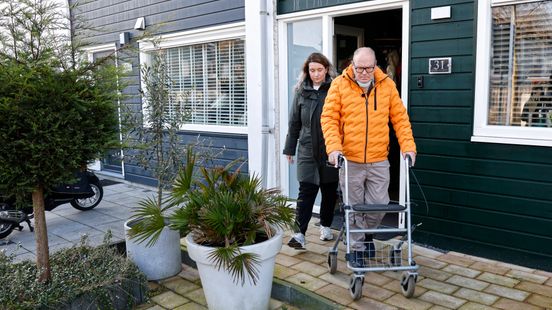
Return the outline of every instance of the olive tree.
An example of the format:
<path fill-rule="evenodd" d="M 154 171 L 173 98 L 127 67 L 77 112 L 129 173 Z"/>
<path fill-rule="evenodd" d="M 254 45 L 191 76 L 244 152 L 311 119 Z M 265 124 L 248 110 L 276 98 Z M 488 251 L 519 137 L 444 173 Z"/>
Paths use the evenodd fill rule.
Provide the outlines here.
<path fill-rule="evenodd" d="M 74 172 L 104 153 L 117 138 L 117 124 L 116 103 L 118 92 L 117 78 L 119 74 L 109 61 L 89 63 L 80 51 L 81 47 L 71 39 L 75 34 L 71 32 L 73 20 L 64 14 L 56 2 L 41 0 L 0 0 L 0 192 L 22 198 L 32 196 L 35 226 L 37 266 L 40 271 L 38 281 L 45 282 L 50 279 L 49 253 L 44 208 L 44 194 L 51 187 L 74 179 Z"/>

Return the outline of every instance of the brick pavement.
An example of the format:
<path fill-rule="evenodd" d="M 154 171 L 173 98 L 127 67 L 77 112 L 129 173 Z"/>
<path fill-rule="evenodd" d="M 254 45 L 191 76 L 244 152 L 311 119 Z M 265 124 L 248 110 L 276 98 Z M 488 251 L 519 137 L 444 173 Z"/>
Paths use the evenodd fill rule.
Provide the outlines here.
<path fill-rule="evenodd" d="M 552 309 L 552 273 L 454 252 L 444 253 L 415 245 L 413 249 L 415 262 L 420 266 L 418 279 L 414 296 L 408 299 L 403 296 L 399 283 L 401 272 L 371 272 L 366 274 L 361 299 L 353 301 L 349 292 L 349 284 L 351 272 L 346 266 L 344 259 L 345 248 L 341 242 L 339 248 L 337 273 L 329 274 L 327 267 L 327 251 L 334 243 L 318 240 L 318 229 L 311 224 L 307 236 L 307 251 L 298 251 L 283 245 L 281 252 L 276 258 L 275 277 L 291 285 L 304 288 L 337 304 L 338 309 L 410 309 L 416 310 L 459 309 L 465 310 L 470 309 Z M 139 309 L 205 309 L 205 303 L 196 269 L 184 265 L 183 271 L 176 277 L 160 282 L 160 294 L 152 298 L 150 304 L 142 305 Z M 272 299 L 271 309 L 297 309 Z M 289 233 L 284 239 L 284 244 L 288 240 Z"/>

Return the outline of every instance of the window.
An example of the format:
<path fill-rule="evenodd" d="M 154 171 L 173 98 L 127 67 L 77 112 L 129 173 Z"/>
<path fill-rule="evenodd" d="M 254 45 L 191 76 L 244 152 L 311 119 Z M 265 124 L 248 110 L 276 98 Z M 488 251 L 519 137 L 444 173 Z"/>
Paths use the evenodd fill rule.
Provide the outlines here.
<path fill-rule="evenodd" d="M 162 36 L 156 46 L 165 52 L 166 62 L 169 76 L 171 80 L 170 100 L 175 104 L 167 113 L 174 109 L 185 109 L 188 113 L 189 118 L 188 123 L 183 129 L 224 132 L 247 133 L 247 111 L 245 67 L 245 45 L 243 24 L 223 27 L 218 27 Z M 147 52 L 156 48 L 147 42 L 140 42 L 142 64 L 148 61 Z"/>
<path fill-rule="evenodd" d="M 479 10 L 481 18 L 478 22 L 478 33 L 482 34 L 478 40 L 476 98 L 474 136 L 474 141 L 540 145 L 552 145 L 552 1 L 514 1 L 494 0 L 491 5 L 484 1 L 479 2 Z M 489 40 L 485 41 L 485 35 L 489 35 Z"/>

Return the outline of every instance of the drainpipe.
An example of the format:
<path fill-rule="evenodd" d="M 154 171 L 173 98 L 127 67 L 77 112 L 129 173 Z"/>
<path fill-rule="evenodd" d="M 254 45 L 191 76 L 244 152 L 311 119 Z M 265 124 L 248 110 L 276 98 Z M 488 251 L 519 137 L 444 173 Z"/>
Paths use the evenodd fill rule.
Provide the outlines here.
<path fill-rule="evenodd" d="M 246 1 L 245 8 L 246 32 L 246 47 L 248 98 L 248 146 L 249 168 L 250 174 L 255 174 L 261 177 L 263 187 L 267 188 L 269 168 L 268 158 L 270 135 L 274 133 L 270 125 L 269 114 L 269 88 L 268 63 L 269 59 L 268 54 L 268 25 L 270 16 L 267 7 L 267 2 L 272 0 L 261 0 L 259 1 Z"/>
<path fill-rule="evenodd" d="M 267 26 L 269 15 L 267 9 L 266 0 L 262 0 L 260 6 L 261 39 L 261 71 L 263 83 L 262 88 L 262 126 L 261 130 L 262 140 L 262 163 L 261 167 L 262 185 L 265 189 L 267 187 L 268 159 L 268 143 L 269 135 L 272 133 L 268 122 L 268 74 L 267 65 L 268 61 L 267 52 L 268 52 L 267 45 Z"/>

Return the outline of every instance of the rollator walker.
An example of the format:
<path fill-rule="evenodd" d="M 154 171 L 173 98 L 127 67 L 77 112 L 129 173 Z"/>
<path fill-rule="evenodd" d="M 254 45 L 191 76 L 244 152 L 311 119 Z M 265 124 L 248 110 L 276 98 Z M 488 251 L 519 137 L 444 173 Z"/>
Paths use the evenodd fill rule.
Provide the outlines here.
<path fill-rule="evenodd" d="M 346 158 L 340 155 L 338 159 L 338 166 L 344 169 L 343 200 L 341 209 L 344 213 L 344 222 L 334 246 L 330 248 L 328 255 L 328 267 L 331 274 L 336 272 L 338 262 L 337 258 L 339 241 L 343 240 L 346 246 L 346 260 L 348 268 L 353 271 L 349 288 L 352 298 L 357 301 L 362 295 L 362 289 L 366 272 L 391 271 L 403 271 L 400 280 L 400 284 L 403 295 L 408 298 L 413 296 L 418 275 L 418 267 L 412 257 L 412 242 L 411 235 L 415 227 L 411 223 L 411 215 L 409 170 L 411 165 L 411 158 L 406 155 L 405 166 L 405 202 L 404 206 L 397 203 L 384 204 L 360 204 L 351 206 L 349 202 L 348 185 L 348 162 Z M 406 228 L 401 228 L 404 224 L 394 228 L 350 229 L 350 216 L 356 213 L 403 213 L 406 218 Z M 367 238 L 363 244 L 366 250 L 362 251 L 352 251 L 351 233 L 362 233 L 370 235 L 381 234 L 392 237 L 377 243 L 371 238 Z M 403 258 L 403 251 L 407 251 L 406 258 Z"/>

